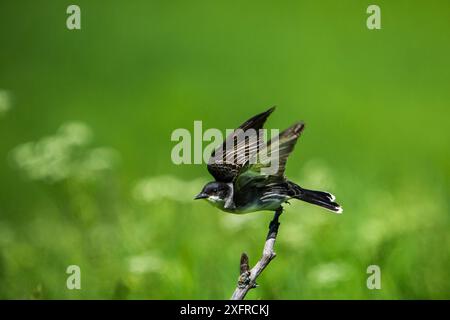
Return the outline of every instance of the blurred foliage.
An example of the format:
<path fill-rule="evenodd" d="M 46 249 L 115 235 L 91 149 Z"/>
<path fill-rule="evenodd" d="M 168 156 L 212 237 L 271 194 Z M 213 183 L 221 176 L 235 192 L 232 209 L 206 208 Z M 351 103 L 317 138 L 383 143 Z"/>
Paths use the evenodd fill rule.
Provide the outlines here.
<path fill-rule="evenodd" d="M 389 299 L 450 298 L 450 218 L 449 213 L 450 83 L 450 6 L 448 1 L 378 1 L 382 14 L 382 31 L 369 31 L 365 25 L 367 1 L 207 2 L 165 1 L 101 2 L 81 0 L 82 30 L 70 31 L 65 28 L 67 1 L 1 1 L 0 6 L 0 195 L 0 298 L 63 299 L 85 298 L 144 299 L 218 299 L 230 297 L 238 277 L 240 252 L 248 252 L 251 265 L 259 258 L 271 213 L 257 213 L 239 216 L 222 213 L 205 203 L 190 200 L 209 177 L 204 165 L 175 166 L 170 159 L 170 133 L 177 128 L 193 129 L 193 120 L 203 120 L 203 128 L 233 128 L 252 115 L 274 104 L 279 106 L 266 126 L 282 129 L 297 120 L 306 120 L 307 128 L 289 162 L 286 175 L 304 187 L 332 191 L 344 208 L 344 215 L 336 216 L 304 203 L 292 202 L 283 215 L 276 250 L 278 255 L 257 282 L 261 285 L 248 295 L 254 299 Z M 81 267 L 82 290 L 66 290 L 66 268 L 73 263 Z M 373 263 L 382 267 L 382 290 L 368 290 L 366 268 Z"/>
<path fill-rule="evenodd" d="M 0 90 L 0 116 L 2 113 L 6 113 L 11 107 L 11 99 L 10 94 L 8 91 L 4 90 Z"/>

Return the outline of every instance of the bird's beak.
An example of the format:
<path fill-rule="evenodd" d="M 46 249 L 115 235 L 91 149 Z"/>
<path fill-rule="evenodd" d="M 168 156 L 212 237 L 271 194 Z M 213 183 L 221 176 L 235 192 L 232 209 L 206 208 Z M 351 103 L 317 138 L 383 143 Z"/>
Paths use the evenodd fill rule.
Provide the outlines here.
<path fill-rule="evenodd" d="M 200 193 L 196 196 L 195 196 L 194 200 L 201 199 L 209 198 L 207 197 L 209 196 L 205 193 L 202 192 Z"/>

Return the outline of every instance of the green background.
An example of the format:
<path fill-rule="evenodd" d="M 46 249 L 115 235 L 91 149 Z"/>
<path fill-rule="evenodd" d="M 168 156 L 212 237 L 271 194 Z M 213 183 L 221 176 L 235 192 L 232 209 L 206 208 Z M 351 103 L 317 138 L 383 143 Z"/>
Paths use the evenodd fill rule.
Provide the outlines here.
<path fill-rule="evenodd" d="M 381 8 L 382 30 L 368 30 L 366 8 L 372 1 L 80 1 L 82 30 L 69 31 L 66 27 L 68 1 L 0 1 L 0 215 L 0 298 L 73 299 L 77 298 L 166 299 L 229 299 L 237 281 L 240 252 L 247 251 L 252 265 L 259 258 L 271 214 L 259 212 L 236 217 L 219 211 L 204 202 L 190 200 L 210 178 L 204 165 L 173 165 L 170 154 L 174 144 L 169 137 L 175 128 L 193 129 L 193 120 L 203 120 L 203 128 L 231 128 L 274 104 L 278 106 L 266 127 L 282 129 L 301 119 L 307 127 L 288 163 L 287 176 L 305 187 L 333 192 L 344 209 L 344 215 L 334 215 L 306 203 L 294 202 L 284 212 L 276 245 L 277 257 L 257 281 L 261 285 L 247 296 L 254 299 L 386 299 L 450 298 L 449 138 L 450 114 L 450 3 L 446 1 L 375 1 Z M 66 289 L 66 267 L 77 264 L 81 269 L 81 290 Z M 382 290 L 369 290 L 366 285 L 368 265 L 381 267 Z"/>

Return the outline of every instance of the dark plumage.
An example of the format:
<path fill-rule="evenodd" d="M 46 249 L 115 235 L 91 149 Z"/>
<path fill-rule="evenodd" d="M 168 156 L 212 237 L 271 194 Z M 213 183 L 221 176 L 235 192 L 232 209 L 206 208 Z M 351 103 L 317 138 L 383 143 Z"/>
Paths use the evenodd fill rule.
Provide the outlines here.
<path fill-rule="evenodd" d="M 265 144 L 259 132 L 270 114 L 274 111 L 274 107 L 249 119 L 238 128 L 226 139 L 224 143 L 213 152 L 207 166 L 208 170 L 216 180 L 205 185 L 201 193 L 197 195 L 195 199 L 206 199 L 214 205 L 224 211 L 234 213 L 242 213 L 266 210 L 274 211 L 279 209 L 284 203 L 291 199 L 297 199 L 320 206 L 337 213 L 342 213 L 342 208 L 334 201 L 335 197 L 330 193 L 305 189 L 291 181 L 287 180 L 284 173 L 287 160 L 304 128 L 304 124 L 300 122 L 293 125 L 279 134 L 279 136 Z"/>

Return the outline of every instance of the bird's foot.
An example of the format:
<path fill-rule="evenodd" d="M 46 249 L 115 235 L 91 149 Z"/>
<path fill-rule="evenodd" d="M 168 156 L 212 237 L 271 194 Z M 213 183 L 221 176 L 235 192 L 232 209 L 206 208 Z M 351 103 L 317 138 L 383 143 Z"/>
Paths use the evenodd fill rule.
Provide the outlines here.
<path fill-rule="evenodd" d="M 250 278 L 251 273 L 249 271 L 245 271 L 239 276 L 238 283 L 238 287 L 241 289 L 245 288 L 250 282 L 251 279 Z M 256 282 L 254 286 L 255 288 L 256 286 Z"/>

